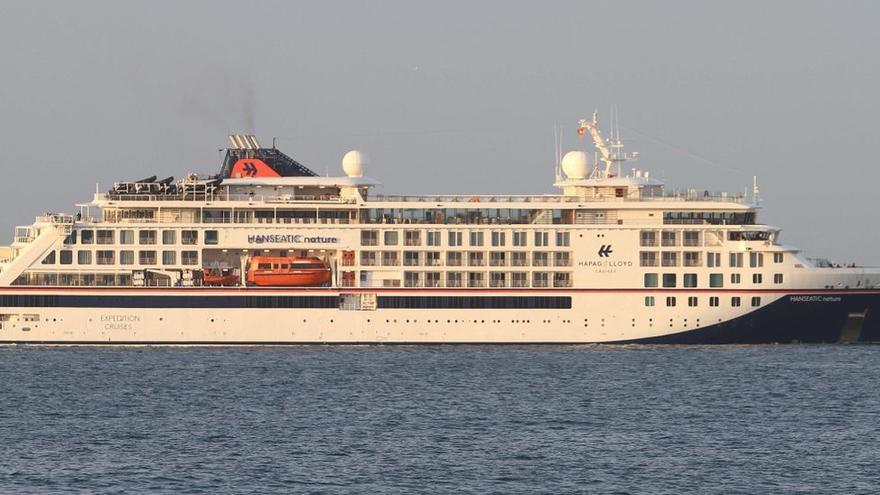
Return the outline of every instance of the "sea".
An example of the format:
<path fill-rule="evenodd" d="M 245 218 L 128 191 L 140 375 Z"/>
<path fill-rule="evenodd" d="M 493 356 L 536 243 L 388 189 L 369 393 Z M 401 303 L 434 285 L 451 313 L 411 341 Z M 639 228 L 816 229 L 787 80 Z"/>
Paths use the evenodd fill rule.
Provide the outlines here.
<path fill-rule="evenodd" d="M 467 493 L 752 494 L 759 493 L 880 494 L 880 345 L 771 345 L 765 346 L 503 346 L 101 347 L 0 347 L 0 493 L 240 494 L 308 493 Z"/>

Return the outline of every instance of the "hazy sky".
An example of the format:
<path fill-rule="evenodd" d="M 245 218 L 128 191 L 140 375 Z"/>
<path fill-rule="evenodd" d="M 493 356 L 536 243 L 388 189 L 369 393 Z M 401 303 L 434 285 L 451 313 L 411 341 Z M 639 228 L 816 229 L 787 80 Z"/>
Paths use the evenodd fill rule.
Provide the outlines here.
<path fill-rule="evenodd" d="M 278 147 L 319 172 L 337 173 L 343 152 L 358 147 L 371 158 L 366 174 L 383 182 L 386 193 L 553 193 L 553 125 L 567 125 L 566 148 L 577 147 L 574 124 L 597 108 L 607 117 L 610 105 L 617 104 L 629 148 L 643 154 L 638 166 L 666 179 L 671 187 L 742 191 L 757 174 L 764 199 L 763 221 L 784 228 L 783 240 L 816 255 L 880 266 L 880 244 L 875 193 L 880 172 L 873 151 L 880 135 L 879 2 L 490 2 L 68 2 L 5 1 L 0 6 L 0 240 L 10 241 L 14 225 L 28 224 L 42 211 L 73 211 L 73 204 L 90 200 L 97 181 L 103 191 L 115 180 L 219 171 L 218 151 L 231 131 L 253 130 L 265 145 L 278 136 Z"/>

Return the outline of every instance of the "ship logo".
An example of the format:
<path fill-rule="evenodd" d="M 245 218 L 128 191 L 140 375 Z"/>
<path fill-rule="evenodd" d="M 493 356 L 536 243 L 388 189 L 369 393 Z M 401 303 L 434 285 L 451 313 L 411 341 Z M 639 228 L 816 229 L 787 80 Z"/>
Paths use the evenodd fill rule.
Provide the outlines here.
<path fill-rule="evenodd" d="M 612 245 L 602 245 L 598 251 L 598 255 L 601 257 L 608 257 L 613 253 L 612 249 Z"/>

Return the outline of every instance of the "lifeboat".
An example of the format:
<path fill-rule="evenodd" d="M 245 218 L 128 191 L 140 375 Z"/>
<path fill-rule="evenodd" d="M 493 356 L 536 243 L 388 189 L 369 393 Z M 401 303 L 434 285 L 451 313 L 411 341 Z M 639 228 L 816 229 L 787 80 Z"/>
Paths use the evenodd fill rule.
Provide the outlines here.
<path fill-rule="evenodd" d="M 224 270 L 220 271 L 214 270 L 205 270 L 203 274 L 203 284 L 206 286 L 234 286 L 239 284 L 240 278 L 238 275 L 229 270 Z"/>
<path fill-rule="evenodd" d="M 255 256 L 251 260 L 247 275 L 247 282 L 252 285 L 263 286 L 306 287 L 324 286 L 329 284 L 331 280 L 331 269 L 327 262 L 317 257 L 287 257 Z"/>

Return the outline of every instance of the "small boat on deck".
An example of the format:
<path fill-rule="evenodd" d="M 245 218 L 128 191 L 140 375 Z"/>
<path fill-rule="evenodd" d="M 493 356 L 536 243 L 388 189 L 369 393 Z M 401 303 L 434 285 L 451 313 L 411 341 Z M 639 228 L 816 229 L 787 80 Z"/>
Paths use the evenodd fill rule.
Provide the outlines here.
<path fill-rule="evenodd" d="M 203 274 L 203 285 L 208 286 L 234 286 L 239 285 L 240 280 L 240 276 L 229 269 L 222 270 L 205 270 Z"/>
<path fill-rule="evenodd" d="M 256 256 L 251 259 L 247 274 L 247 282 L 252 285 L 259 286 L 306 287 L 313 287 L 329 285 L 331 281 L 331 269 L 329 263 L 317 257 Z"/>

